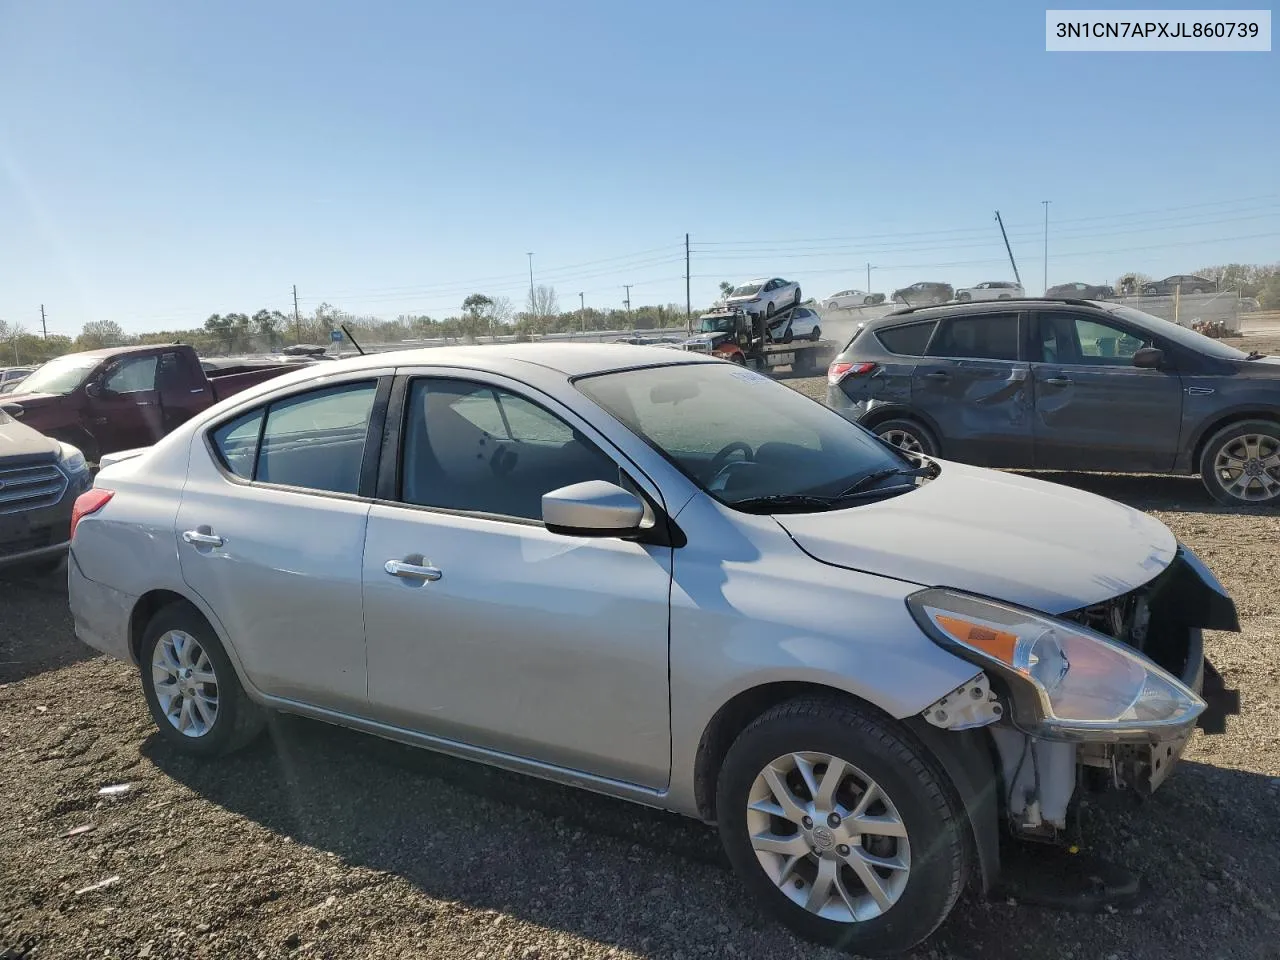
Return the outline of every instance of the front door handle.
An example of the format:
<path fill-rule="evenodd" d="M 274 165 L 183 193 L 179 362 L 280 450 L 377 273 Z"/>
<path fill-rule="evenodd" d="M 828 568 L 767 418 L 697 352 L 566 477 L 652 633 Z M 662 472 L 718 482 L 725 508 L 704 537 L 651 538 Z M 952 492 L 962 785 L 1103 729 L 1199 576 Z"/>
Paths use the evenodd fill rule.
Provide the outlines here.
<path fill-rule="evenodd" d="M 384 569 L 387 574 L 404 579 L 431 582 L 439 581 L 442 577 L 442 570 L 432 566 L 415 564 L 399 560 L 388 560 L 384 565 Z"/>
<path fill-rule="evenodd" d="M 949 379 L 950 375 L 947 371 L 933 371 L 923 375 L 927 378 L 938 380 L 944 380 Z"/>
<path fill-rule="evenodd" d="M 220 547 L 224 545 L 224 538 L 216 535 L 198 530 L 187 530 L 182 535 L 183 541 L 189 544 L 200 546 Z"/>
<path fill-rule="evenodd" d="M 1073 381 L 1069 378 L 1063 377 L 1052 377 L 1047 379 L 1043 382 L 1050 385 L 1059 386 L 1071 385 Z"/>

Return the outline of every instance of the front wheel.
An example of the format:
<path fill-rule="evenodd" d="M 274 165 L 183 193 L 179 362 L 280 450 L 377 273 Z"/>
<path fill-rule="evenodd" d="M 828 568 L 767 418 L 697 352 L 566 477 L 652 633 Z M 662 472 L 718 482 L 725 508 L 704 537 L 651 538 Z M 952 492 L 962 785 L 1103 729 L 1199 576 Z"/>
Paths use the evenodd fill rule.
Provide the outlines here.
<path fill-rule="evenodd" d="M 250 743 L 261 731 L 265 722 L 264 710 L 248 698 L 216 634 L 198 611 L 184 603 L 175 603 L 160 610 L 145 628 L 139 659 L 143 690 L 149 709 L 163 739 L 185 752 L 206 757 L 227 753 Z"/>
<path fill-rule="evenodd" d="M 1220 502 L 1230 505 L 1280 506 L 1280 424 L 1271 421 L 1251 420 L 1231 425 L 1219 431 L 1204 446 L 1199 465 L 1203 482 L 1211 495 Z"/>
<path fill-rule="evenodd" d="M 811 332 L 809 338 L 811 341 L 816 342 L 821 339 L 821 327 L 815 326 Z"/>
<path fill-rule="evenodd" d="M 801 301 L 801 291 L 799 287 L 797 287 L 794 293 L 793 298 L 793 306 L 799 305 Z"/>
<path fill-rule="evenodd" d="M 716 797 L 719 834 L 736 872 L 749 891 L 784 923 L 803 937 L 863 954 L 884 954 L 905 951 L 929 936 L 950 913 L 967 874 L 964 814 L 947 780 L 929 754 L 905 729 L 853 701 L 809 698 L 782 703 L 755 720 L 734 742 L 720 772 Z"/>
<path fill-rule="evenodd" d="M 957 298 L 959 302 L 970 302 L 972 298 L 971 294 L 967 293 L 960 293 Z"/>

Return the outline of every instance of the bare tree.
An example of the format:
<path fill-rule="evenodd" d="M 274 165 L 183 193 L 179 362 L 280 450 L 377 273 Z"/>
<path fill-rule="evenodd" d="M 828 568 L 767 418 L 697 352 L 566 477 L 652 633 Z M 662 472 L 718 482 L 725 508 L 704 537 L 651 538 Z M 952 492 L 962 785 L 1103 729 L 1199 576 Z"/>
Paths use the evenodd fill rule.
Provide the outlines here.
<path fill-rule="evenodd" d="M 99 320 L 85 323 L 76 342 L 78 348 L 84 350 L 125 345 L 129 339 L 119 324 L 111 320 Z"/>
<path fill-rule="evenodd" d="M 528 304 L 527 313 L 540 330 L 545 329 L 553 318 L 559 315 L 558 297 L 553 287 L 543 285 L 539 285 L 531 291 Z"/>

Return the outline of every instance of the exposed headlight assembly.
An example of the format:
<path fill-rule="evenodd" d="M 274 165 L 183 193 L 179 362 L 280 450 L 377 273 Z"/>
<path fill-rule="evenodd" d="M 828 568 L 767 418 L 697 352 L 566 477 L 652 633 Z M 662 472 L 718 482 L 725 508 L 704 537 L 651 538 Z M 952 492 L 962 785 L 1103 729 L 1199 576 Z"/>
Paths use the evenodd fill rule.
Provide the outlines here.
<path fill-rule="evenodd" d="M 908 608 L 925 633 L 945 648 L 1004 679 L 1011 701 L 1011 718 L 1015 726 L 1031 736 L 1052 740 L 1150 741 L 1167 738 L 1190 726 L 1207 705 L 1181 682 L 1134 649 L 1077 625 L 1002 603 L 941 588 L 930 588 L 907 597 Z"/>

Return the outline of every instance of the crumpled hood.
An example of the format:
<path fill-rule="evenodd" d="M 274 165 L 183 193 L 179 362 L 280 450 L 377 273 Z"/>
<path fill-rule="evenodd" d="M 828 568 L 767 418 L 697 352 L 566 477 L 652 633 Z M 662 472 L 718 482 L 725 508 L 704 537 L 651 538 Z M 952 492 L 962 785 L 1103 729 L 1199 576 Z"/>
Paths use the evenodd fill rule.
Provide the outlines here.
<path fill-rule="evenodd" d="M 1178 546 L 1172 533 L 1159 521 L 1121 504 L 1073 488 L 996 471 L 943 461 L 941 475 L 914 491 L 882 501 L 838 511 L 812 514 L 778 514 L 775 519 L 807 554 L 827 564 L 888 576 L 926 586 L 945 586 L 1004 600 L 1055 615 L 1118 596 L 1150 581 L 1173 561 Z"/>

